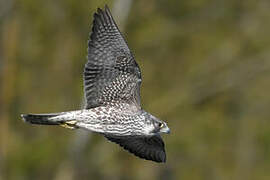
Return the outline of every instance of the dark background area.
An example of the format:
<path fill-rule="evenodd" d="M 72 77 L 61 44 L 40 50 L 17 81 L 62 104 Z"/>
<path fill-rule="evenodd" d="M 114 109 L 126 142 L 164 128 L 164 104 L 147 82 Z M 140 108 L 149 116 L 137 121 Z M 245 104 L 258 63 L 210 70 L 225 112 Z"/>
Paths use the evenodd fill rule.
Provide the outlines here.
<path fill-rule="evenodd" d="M 59 180 L 84 179 L 188 179 L 192 180 L 263 179 L 268 180 L 270 176 L 270 110 L 270 35 L 270 2 L 266 0 L 253 1 L 217 0 L 148 0 L 120 1 L 46 0 L 7 0 L 0 2 L 0 150 L 0 179 L 23 180 L 36 179 L 45 180 L 50 179 Z M 167 164 L 159 164 L 137 158 L 100 136 L 89 132 L 68 130 L 60 127 L 44 126 L 33 126 L 23 123 L 19 115 L 23 113 L 42 113 L 74 110 L 81 108 L 83 99 L 83 88 L 82 73 L 87 53 L 87 41 L 94 13 L 98 7 L 104 8 L 105 3 L 109 6 L 134 55 L 142 70 L 143 81 L 141 90 L 142 104 L 145 109 L 166 122 L 171 129 L 171 134 L 163 136 L 167 152 Z"/>

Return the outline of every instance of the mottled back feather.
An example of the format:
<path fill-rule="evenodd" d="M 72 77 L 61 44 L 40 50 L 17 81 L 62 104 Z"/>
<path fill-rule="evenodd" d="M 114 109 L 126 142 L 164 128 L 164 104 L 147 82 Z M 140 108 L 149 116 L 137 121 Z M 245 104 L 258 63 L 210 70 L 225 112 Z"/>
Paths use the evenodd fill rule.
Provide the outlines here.
<path fill-rule="evenodd" d="M 109 103 L 124 103 L 136 107 L 139 111 L 140 107 L 140 91 L 141 75 L 139 67 L 136 62 L 116 24 L 107 6 L 105 6 L 105 10 L 98 9 L 97 13 L 94 14 L 94 18 L 92 30 L 88 44 L 88 61 L 85 65 L 84 72 L 84 86 L 86 101 L 86 109 L 97 107 L 101 105 L 105 105 Z"/>

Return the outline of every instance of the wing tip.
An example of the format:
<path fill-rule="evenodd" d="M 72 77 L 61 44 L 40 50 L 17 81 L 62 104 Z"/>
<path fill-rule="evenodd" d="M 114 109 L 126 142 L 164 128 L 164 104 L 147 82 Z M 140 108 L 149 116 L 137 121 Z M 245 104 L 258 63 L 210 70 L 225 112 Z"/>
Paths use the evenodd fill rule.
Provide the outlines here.
<path fill-rule="evenodd" d="M 105 11 L 109 11 L 109 8 L 107 4 L 105 4 L 104 9 L 105 7 Z"/>
<path fill-rule="evenodd" d="M 160 164 L 161 163 L 166 163 L 166 153 L 165 152 L 163 153 L 159 153 Z"/>
<path fill-rule="evenodd" d="M 105 23 L 112 23 L 113 19 L 109 8 L 107 4 L 106 4 L 104 8 L 104 10 L 100 8 L 97 8 L 97 10 L 94 14 L 94 19 L 97 17 L 103 21 Z M 108 20 L 108 22 L 105 21 Z"/>
<path fill-rule="evenodd" d="M 95 40 L 98 32 L 101 29 L 106 29 L 107 27 L 112 25 L 115 24 L 112 16 L 110 12 L 109 7 L 106 5 L 105 4 L 104 10 L 100 8 L 97 8 L 96 12 L 93 14 L 92 33 L 90 35 L 90 40 Z M 115 26 L 117 25 L 113 25 Z"/>

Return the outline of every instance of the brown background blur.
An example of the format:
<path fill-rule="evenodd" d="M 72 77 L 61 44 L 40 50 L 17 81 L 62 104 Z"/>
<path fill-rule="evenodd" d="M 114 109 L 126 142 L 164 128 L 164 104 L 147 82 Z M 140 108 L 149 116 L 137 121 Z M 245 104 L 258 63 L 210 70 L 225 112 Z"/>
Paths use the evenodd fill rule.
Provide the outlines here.
<path fill-rule="evenodd" d="M 70 0 L 5 0 L 0 2 L 0 154 L 0 179 L 22 180 L 37 179 L 43 180 L 100 179 L 124 180 L 129 179 L 187 179 L 192 180 L 262 179 L 270 180 L 270 34 L 270 0 L 247 0 L 243 1 L 227 0 L 136 0 L 132 1 Z M 95 134 L 49 126 L 33 126 L 23 123 L 20 117 L 20 113 L 47 113 L 80 109 L 83 95 L 82 74 L 87 52 L 87 40 L 96 7 L 103 7 L 108 4 L 142 70 L 143 80 L 141 91 L 143 108 L 168 123 L 172 134 L 163 136 L 167 152 L 167 164 L 159 164 L 137 158 L 104 138 Z"/>

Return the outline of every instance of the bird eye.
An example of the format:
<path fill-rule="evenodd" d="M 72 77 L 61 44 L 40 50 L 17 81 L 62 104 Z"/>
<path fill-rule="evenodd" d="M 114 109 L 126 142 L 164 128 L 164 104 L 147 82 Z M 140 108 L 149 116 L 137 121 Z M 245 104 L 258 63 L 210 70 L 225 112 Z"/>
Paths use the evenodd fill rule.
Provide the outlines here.
<path fill-rule="evenodd" d="M 158 123 L 159 128 L 162 128 L 164 126 L 163 123 Z"/>

